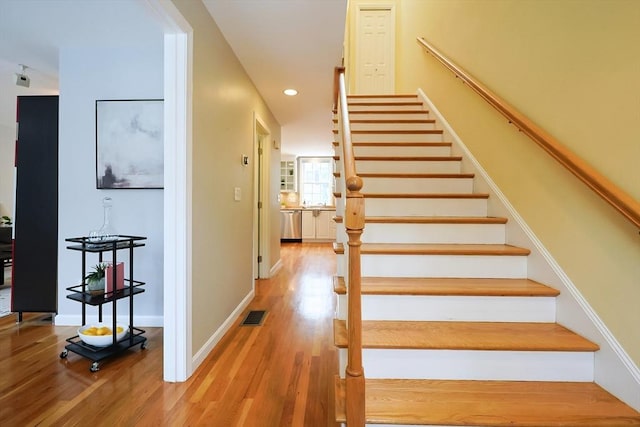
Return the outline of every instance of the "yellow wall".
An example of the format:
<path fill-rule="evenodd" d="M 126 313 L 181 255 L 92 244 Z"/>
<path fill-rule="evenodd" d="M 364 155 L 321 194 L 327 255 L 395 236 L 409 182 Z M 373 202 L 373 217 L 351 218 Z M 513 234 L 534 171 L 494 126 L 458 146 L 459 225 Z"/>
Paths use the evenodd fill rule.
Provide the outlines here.
<path fill-rule="evenodd" d="M 640 321 L 640 236 L 635 228 L 529 140 L 511 127 L 483 101 L 422 50 L 415 40 L 423 36 L 470 73 L 554 136 L 635 198 L 640 200 L 640 51 L 637 46 L 640 35 L 640 2 L 628 0 L 545 1 L 541 0 L 403 0 L 398 5 L 396 92 L 414 92 L 420 87 L 427 93 L 508 198 L 636 363 L 640 363 L 640 341 L 636 332 Z"/>
<path fill-rule="evenodd" d="M 192 160 L 193 200 L 192 207 L 193 233 L 191 237 L 193 287 L 192 298 L 193 352 L 196 353 L 217 330 L 253 287 L 252 229 L 253 195 L 254 112 L 259 115 L 271 132 L 271 140 L 280 140 L 280 126 L 265 104 L 201 1 L 187 0 L 172 0 L 193 29 L 193 147 Z M 266 166 L 272 171 L 268 186 L 271 196 L 269 206 L 275 213 L 269 217 L 277 221 L 279 177 L 279 156 L 273 152 L 273 144 L 267 144 Z M 251 156 L 250 166 L 244 168 L 240 162 L 242 153 Z M 242 201 L 234 202 L 234 187 L 241 187 Z M 272 255 L 272 259 L 279 260 L 279 252 Z M 270 241 L 271 250 L 279 248 Z M 276 230 L 275 238 L 279 243 L 279 235 Z"/>

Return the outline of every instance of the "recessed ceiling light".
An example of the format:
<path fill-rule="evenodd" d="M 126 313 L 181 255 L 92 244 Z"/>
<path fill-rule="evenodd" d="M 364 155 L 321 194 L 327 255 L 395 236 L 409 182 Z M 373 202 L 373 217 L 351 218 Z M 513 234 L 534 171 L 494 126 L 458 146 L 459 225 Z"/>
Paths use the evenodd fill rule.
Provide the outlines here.
<path fill-rule="evenodd" d="M 298 91 L 294 89 L 286 89 L 285 91 L 284 89 L 284 94 L 288 96 L 294 96 L 298 94 Z"/>

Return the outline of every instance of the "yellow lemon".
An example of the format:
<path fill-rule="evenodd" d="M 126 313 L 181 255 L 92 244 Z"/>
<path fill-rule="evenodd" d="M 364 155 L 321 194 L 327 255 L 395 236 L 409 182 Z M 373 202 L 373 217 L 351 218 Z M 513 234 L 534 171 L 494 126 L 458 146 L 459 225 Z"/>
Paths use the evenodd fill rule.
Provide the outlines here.
<path fill-rule="evenodd" d="M 101 327 L 97 329 L 97 333 L 96 333 L 98 336 L 111 335 L 112 333 L 111 329 L 107 327 Z"/>

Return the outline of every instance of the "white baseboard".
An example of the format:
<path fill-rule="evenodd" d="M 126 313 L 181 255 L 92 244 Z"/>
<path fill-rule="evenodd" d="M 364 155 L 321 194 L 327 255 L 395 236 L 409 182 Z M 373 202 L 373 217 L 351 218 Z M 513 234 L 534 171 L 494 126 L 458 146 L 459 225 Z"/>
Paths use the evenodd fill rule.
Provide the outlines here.
<path fill-rule="evenodd" d="M 163 316 L 138 316 L 134 315 L 133 325 L 137 327 L 163 327 Z M 82 319 L 81 315 L 55 315 L 54 324 L 58 326 L 82 326 Z M 118 317 L 118 321 L 122 323 L 128 323 L 128 316 L 124 315 Z M 98 320 L 97 316 L 92 315 L 87 317 L 87 322 L 97 322 Z M 103 322 L 109 323 L 113 321 L 111 316 L 103 315 Z"/>
<path fill-rule="evenodd" d="M 195 372 L 199 366 L 205 359 L 235 322 L 242 312 L 249 304 L 253 299 L 255 295 L 255 289 L 252 289 L 249 293 L 223 323 L 199 350 L 195 354 L 192 359 L 192 372 Z"/>
<path fill-rule="evenodd" d="M 455 146 L 464 153 L 479 178 L 487 188 L 491 198 L 500 203 L 492 203 L 491 207 L 502 212 L 489 212 L 493 215 L 504 214 L 509 220 L 508 226 L 513 227 L 507 234 L 516 240 L 509 243 L 525 245 L 531 250 L 529 271 L 534 272 L 532 279 L 542 281 L 559 290 L 561 294 L 558 300 L 556 317 L 558 322 L 598 344 L 600 348 L 595 357 L 594 376 L 595 382 L 636 410 L 640 410 L 640 370 L 569 278 L 552 256 L 499 189 L 435 106 L 423 91 L 419 88 L 418 95 L 433 114 L 437 122 L 451 138 Z"/>
<path fill-rule="evenodd" d="M 283 260 L 279 259 L 270 270 L 269 275 L 269 277 L 273 277 L 282 266 L 282 261 Z"/>

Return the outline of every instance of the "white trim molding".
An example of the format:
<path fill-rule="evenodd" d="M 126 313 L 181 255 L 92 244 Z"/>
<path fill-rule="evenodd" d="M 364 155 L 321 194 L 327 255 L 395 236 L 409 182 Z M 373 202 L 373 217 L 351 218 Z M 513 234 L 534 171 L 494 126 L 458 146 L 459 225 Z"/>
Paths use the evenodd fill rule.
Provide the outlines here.
<path fill-rule="evenodd" d="M 192 226 L 191 222 L 192 190 L 191 174 L 192 142 L 192 80 L 193 30 L 170 0 L 140 0 L 164 27 L 164 136 L 164 256 L 164 292 L 163 379 L 170 382 L 185 381 L 192 373 L 191 357 L 192 353 L 191 296 L 192 281 L 191 272 L 191 244 Z"/>
<path fill-rule="evenodd" d="M 235 323 L 235 322 L 241 314 L 248 306 L 255 296 L 255 291 L 251 290 L 223 323 L 215 332 L 197 352 L 193 357 L 191 364 L 194 371 L 205 359 Z"/>

